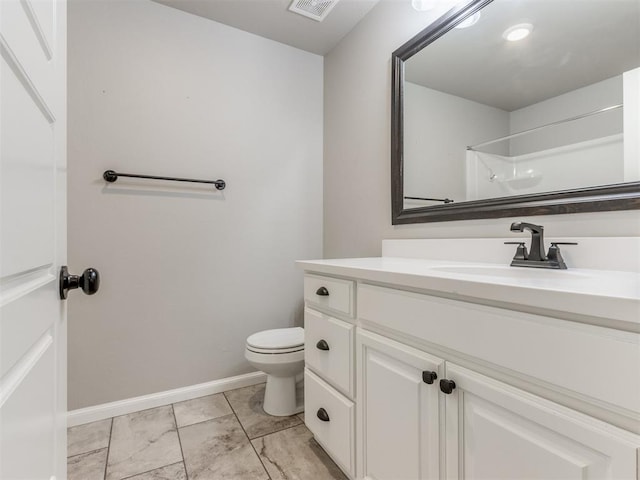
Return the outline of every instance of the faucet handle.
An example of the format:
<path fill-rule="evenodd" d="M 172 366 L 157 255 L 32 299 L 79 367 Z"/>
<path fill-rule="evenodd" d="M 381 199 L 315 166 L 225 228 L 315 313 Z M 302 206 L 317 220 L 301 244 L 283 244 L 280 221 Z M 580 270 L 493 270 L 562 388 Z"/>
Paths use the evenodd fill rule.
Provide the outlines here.
<path fill-rule="evenodd" d="M 504 244 L 513 244 L 518 245 L 516 252 L 513 259 L 516 260 L 527 260 L 528 258 L 528 252 L 524 242 L 512 241 L 514 242 L 504 242 Z"/>
<path fill-rule="evenodd" d="M 559 245 L 578 245 L 578 242 L 551 242 L 550 245 L 547 256 L 549 261 L 553 264 L 557 265 L 556 269 L 557 268 L 562 269 L 567 269 L 566 263 L 565 263 L 560 251 Z"/>

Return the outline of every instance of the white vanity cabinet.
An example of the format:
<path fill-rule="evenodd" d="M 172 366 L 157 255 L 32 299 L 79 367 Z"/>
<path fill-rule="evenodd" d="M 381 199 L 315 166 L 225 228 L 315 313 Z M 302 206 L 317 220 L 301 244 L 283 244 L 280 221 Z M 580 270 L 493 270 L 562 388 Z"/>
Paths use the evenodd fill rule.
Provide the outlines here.
<path fill-rule="evenodd" d="M 511 480 L 516 478 L 539 479 L 635 479 L 637 472 L 639 436 L 490 376 L 528 379 L 521 384 L 532 389 L 542 380 L 550 388 L 564 389 L 570 384 L 574 394 L 601 404 L 605 400 L 622 407 L 640 408 L 636 385 L 638 350 L 637 334 L 541 316 L 385 287 L 359 283 L 357 345 L 358 476 L 364 479 L 421 479 L 430 478 Z M 431 385 L 422 380 L 423 371 L 435 371 L 438 377 Z M 425 346 L 416 349 L 401 342 L 406 335 L 407 341 Z M 384 336 L 370 333 L 370 329 L 387 332 Z M 484 369 L 489 375 L 472 370 L 474 366 Z M 457 364 L 458 359 L 465 361 L 467 368 Z"/>
<path fill-rule="evenodd" d="M 471 370 L 365 330 L 360 330 L 357 335 L 358 417 L 358 478 L 382 480 L 411 479 L 475 479 L 510 480 L 520 478 L 577 480 L 636 479 L 638 436 Z M 440 388 L 440 379 L 453 388 L 446 394 Z"/>
<path fill-rule="evenodd" d="M 530 307 L 538 303 L 545 307 L 545 291 L 516 292 L 525 303 L 519 304 L 512 295 L 499 296 L 515 287 L 458 281 L 451 275 L 439 279 L 425 268 L 426 281 L 418 277 L 419 265 L 385 260 L 355 259 L 330 261 L 302 262 L 307 272 L 305 279 L 307 374 L 305 392 L 306 422 L 321 445 L 351 478 L 366 480 L 479 479 L 639 479 L 640 452 L 640 335 L 634 324 L 640 303 L 632 297 L 621 300 L 623 308 L 616 312 L 617 299 L 608 298 L 612 317 L 586 316 L 579 309 L 594 299 L 586 298 L 571 311 L 572 302 L 554 299 L 554 310 Z M 324 276 L 352 292 L 335 306 L 324 299 L 309 298 Z M 339 420 L 340 426 L 328 427 L 316 414 L 324 403 L 338 413 L 330 416 Z M 315 351 L 320 336 L 337 345 L 333 360 L 321 357 L 327 351 Z M 553 277 L 544 277 L 544 288 L 552 288 Z M 585 286 L 588 277 L 573 273 Z"/>

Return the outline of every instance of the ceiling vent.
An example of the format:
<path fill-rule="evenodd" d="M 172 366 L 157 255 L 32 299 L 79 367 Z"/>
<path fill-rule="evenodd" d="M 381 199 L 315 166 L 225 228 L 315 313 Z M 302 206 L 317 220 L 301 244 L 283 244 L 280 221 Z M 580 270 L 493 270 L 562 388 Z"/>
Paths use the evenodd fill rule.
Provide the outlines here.
<path fill-rule="evenodd" d="M 339 0 L 293 0 L 289 8 L 290 12 L 291 11 L 320 22 L 325 18 Z"/>

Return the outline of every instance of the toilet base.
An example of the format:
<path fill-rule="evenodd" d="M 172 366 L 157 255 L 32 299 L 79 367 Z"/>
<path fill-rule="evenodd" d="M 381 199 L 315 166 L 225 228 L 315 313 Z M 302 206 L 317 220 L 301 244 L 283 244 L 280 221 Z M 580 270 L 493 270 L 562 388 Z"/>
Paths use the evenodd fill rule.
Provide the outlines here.
<path fill-rule="evenodd" d="M 267 375 L 267 379 L 264 398 L 263 408 L 266 413 L 273 416 L 290 416 L 302 412 L 305 406 L 297 404 L 296 395 L 296 376 L 280 377 L 276 377 L 272 375 Z"/>

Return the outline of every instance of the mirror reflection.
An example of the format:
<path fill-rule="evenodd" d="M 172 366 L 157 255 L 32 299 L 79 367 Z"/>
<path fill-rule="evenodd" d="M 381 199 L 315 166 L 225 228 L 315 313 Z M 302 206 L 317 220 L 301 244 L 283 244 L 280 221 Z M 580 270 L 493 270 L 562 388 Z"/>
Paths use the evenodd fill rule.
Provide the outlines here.
<path fill-rule="evenodd" d="M 640 180 L 639 116 L 640 108 L 640 0 L 496 0 L 404 62 L 404 209 L 456 202 L 585 188 Z"/>

